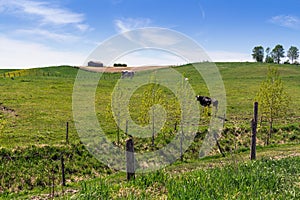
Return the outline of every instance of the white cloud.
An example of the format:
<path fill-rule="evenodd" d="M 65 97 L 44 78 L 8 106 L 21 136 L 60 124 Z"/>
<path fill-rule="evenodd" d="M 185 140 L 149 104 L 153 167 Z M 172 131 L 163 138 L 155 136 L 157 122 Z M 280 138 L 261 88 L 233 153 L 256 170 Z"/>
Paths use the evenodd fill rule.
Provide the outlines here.
<path fill-rule="evenodd" d="M 252 62 L 253 60 L 251 56 L 251 54 L 247 54 L 238 52 L 218 51 L 208 51 L 207 54 L 211 59 L 214 62 L 247 62 Z"/>
<path fill-rule="evenodd" d="M 143 49 L 136 51 L 126 54 L 114 61 L 116 63 L 125 63 L 129 65 L 130 66 L 155 66 L 174 65 L 178 65 L 188 63 L 185 60 L 175 55 L 168 52 L 156 49 Z"/>
<path fill-rule="evenodd" d="M 300 18 L 296 17 L 297 16 L 285 15 L 280 15 L 272 17 L 269 21 L 274 24 L 285 27 L 289 28 L 293 28 L 296 29 L 300 28 Z"/>
<path fill-rule="evenodd" d="M 139 42 L 143 43 L 143 41 L 147 41 L 148 45 L 150 43 L 156 46 L 169 46 L 177 44 L 180 42 L 181 42 L 182 38 L 181 38 L 176 34 L 175 34 L 168 29 L 156 28 L 158 29 L 153 29 L 149 30 L 147 29 L 138 31 L 141 36 L 141 41 Z M 133 37 L 133 39 L 137 40 L 137 37 Z M 161 34 L 164 33 L 166 34 Z"/>
<path fill-rule="evenodd" d="M 51 32 L 46 30 L 40 29 L 20 29 L 15 32 L 18 34 L 22 34 L 24 36 L 26 34 L 36 36 L 41 36 L 41 37 L 57 41 L 75 41 L 79 39 L 80 38 L 69 34 L 60 34 Z"/>
<path fill-rule="evenodd" d="M 86 57 L 83 53 L 69 52 L 61 51 L 49 48 L 37 43 L 33 43 L 14 40 L 1 36 L 0 37 L 0 44 L 1 42 L 0 50 L 1 54 L 0 61 L 0 69 L 15 68 L 27 68 L 47 66 L 67 65 L 71 65 L 78 66 L 83 64 Z"/>
<path fill-rule="evenodd" d="M 35 20 L 38 20 L 40 23 L 40 25 L 48 25 L 46 24 L 55 25 L 74 25 L 74 27 L 80 30 L 84 30 L 84 31 L 88 29 L 88 25 L 84 24 L 84 15 L 80 13 L 76 13 L 60 7 L 58 5 L 54 5 L 47 2 L 41 1 L 19 0 L 0 0 L 0 12 L 7 12 L 22 17 L 24 17 L 24 14 L 31 16 L 35 16 Z"/>
<path fill-rule="evenodd" d="M 114 21 L 116 27 L 118 31 L 118 32 L 122 33 L 135 29 L 139 28 L 143 28 L 149 26 L 151 23 L 152 22 L 151 19 L 147 18 L 124 18 L 122 19 L 118 19 Z"/>
<path fill-rule="evenodd" d="M 212 61 L 213 62 L 254 62 L 250 55 L 243 53 L 237 52 L 217 51 L 213 51 L 207 52 L 208 57 L 206 57 L 211 59 L 209 60 L 200 60 L 188 61 L 180 57 L 168 52 L 156 49 L 143 49 L 141 50 L 135 51 L 122 56 L 113 62 L 127 63 L 130 66 L 150 66 L 173 65 L 181 65 L 190 62 Z M 202 56 L 203 58 L 206 56 Z"/>
<path fill-rule="evenodd" d="M 83 32 L 87 31 L 88 30 L 92 30 L 92 28 L 85 24 L 78 24 L 77 23 L 76 28 Z"/>

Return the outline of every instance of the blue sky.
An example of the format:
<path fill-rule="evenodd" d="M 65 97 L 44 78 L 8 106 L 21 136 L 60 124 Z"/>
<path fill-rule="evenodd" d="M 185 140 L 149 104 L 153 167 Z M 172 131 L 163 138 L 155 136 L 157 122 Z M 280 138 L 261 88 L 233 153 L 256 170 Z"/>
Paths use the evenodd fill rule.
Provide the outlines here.
<path fill-rule="evenodd" d="M 75 65 L 82 65 L 90 53 L 102 42 L 117 34 L 138 28 L 149 27 L 161 27 L 177 31 L 186 35 L 202 46 L 213 61 L 252 61 L 251 54 L 253 47 L 259 45 L 272 48 L 277 44 L 282 44 L 286 51 L 292 45 L 300 48 L 300 0 L 253 0 L 249 1 L 235 0 L 175 0 L 171 1 L 165 0 L 46 0 L 0 0 L 0 68 L 23 68 L 64 64 Z M 130 65 L 138 65 L 142 62 L 149 64 L 161 63 L 166 64 L 172 61 L 171 56 L 163 61 L 159 61 L 157 54 L 152 52 L 144 55 L 144 62 L 142 54 L 134 54 L 122 60 Z"/>

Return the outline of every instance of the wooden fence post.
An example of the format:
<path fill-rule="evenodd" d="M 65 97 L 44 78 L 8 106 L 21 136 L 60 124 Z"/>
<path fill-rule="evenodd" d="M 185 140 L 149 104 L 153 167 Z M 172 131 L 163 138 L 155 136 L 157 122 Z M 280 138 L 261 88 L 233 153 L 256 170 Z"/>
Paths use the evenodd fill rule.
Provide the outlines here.
<path fill-rule="evenodd" d="M 67 145 L 69 142 L 68 138 L 69 132 L 69 122 L 67 122 L 66 125 L 66 141 Z"/>
<path fill-rule="evenodd" d="M 55 175 L 54 166 L 52 166 L 52 171 L 51 169 L 52 177 L 52 186 L 51 184 L 52 190 L 52 195 L 51 195 L 53 199 L 55 195 Z"/>
<path fill-rule="evenodd" d="M 217 137 L 217 134 L 214 130 L 213 135 L 213 136 L 216 142 L 218 148 L 223 157 L 225 157 L 225 153 L 224 153 L 223 149 L 222 149 Z"/>
<path fill-rule="evenodd" d="M 226 118 L 226 114 L 224 112 L 224 115 L 222 123 L 222 127 L 224 127 L 225 122 Z"/>
<path fill-rule="evenodd" d="M 120 145 L 120 113 L 118 112 L 117 126 L 117 145 Z"/>
<path fill-rule="evenodd" d="M 65 176 L 65 169 L 64 160 L 63 153 L 61 153 L 61 162 L 62 176 L 62 186 L 65 186 L 66 185 L 65 181 L 66 183 Z"/>
<path fill-rule="evenodd" d="M 183 161 L 183 147 L 182 149 L 183 141 L 183 137 L 184 131 L 183 133 L 183 129 L 181 126 L 181 130 L 180 143 L 180 160 Z"/>
<path fill-rule="evenodd" d="M 126 141 L 126 163 L 127 179 L 128 181 L 135 178 L 135 170 L 134 153 L 134 146 L 133 139 L 131 138 Z"/>
<path fill-rule="evenodd" d="M 254 117 L 251 122 L 252 132 L 251 147 L 251 151 L 250 158 L 251 160 L 255 160 L 256 158 L 256 139 L 257 127 L 258 111 L 258 102 L 255 102 L 254 105 Z"/>
<path fill-rule="evenodd" d="M 154 107 L 152 107 L 152 147 L 154 147 L 155 143 L 154 145 L 155 135 L 155 124 L 153 123 L 155 123 L 154 119 L 155 121 L 154 114 Z"/>
<path fill-rule="evenodd" d="M 128 120 L 126 120 L 126 126 L 125 124 L 126 128 L 125 126 L 125 132 L 127 136 L 128 134 Z"/>

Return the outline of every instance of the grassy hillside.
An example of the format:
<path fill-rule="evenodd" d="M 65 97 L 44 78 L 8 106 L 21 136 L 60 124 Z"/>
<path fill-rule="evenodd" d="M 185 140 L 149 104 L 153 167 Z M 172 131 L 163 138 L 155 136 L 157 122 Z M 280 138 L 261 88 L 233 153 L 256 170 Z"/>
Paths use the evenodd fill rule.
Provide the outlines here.
<path fill-rule="evenodd" d="M 61 153 L 65 157 L 68 174 L 67 180 L 69 184 L 84 179 L 99 177 L 112 171 L 92 157 L 81 144 L 74 126 L 72 110 L 72 95 L 74 83 L 78 69 L 66 66 L 24 70 L 0 70 L 0 156 L 2 164 L 0 170 L 0 193 L 6 194 L 36 189 L 43 190 L 49 187 L 49 176 L 53 167 L 58 174 Z M 252 118 L 253 102 L 260 84 L 265 78 L 269 64 L 247 63 L 217 63 L 225 85 L 227 98 L 227 119 L 224 130 L 219 142 L 226 152 L 242 152 L 248 150 L 250 143 L 250 119 Z M 290 95 L 292 99 L 289 114 L 283 117 L 275 122 L 275 132 L 270 143 L 274 145 L 285 143 L 292 144 L 300 144 L 300 67 L 292 65 L 278 65 L 272 64 L 271 67 L 278 67 L 285 89 Z M 111 93 L 116 83 L 120 77 L 120 73 L 108 74 L 104 73 L 97 89 L 95 103 L 97 116 L 102 127 L 106 130 L 108 138 L 115 144 L 117 139 L 116 134 L 117 130 L 116 125 L 109 110 Z M 174 118 L 156 137 L 155 147 L 151 147 L 151 138 L 142 139 L 135 138 L 136 151 L 149 151 L 160 148 L 168 143 L 174 136 Z M 174 68 L 187 77 L 196 93 L 202 95 L 210 95 L 203 80 L 191 65 L 187 65 Z M 207 131 L 205 124 L 199 128 L 194 142 L 184 155 L 184 159 L 192 169 L 195 165 L 190 163 L 197 159 L 203 137 Z M 140 99 L 146 88 L 140 87 L 131 100 L 134 109 L 130 110 L 134 119 L 139 121 L 139 109 L 143 109 Z M 174 97 L 167 88 L 162 88 L 163 93 L 169 98 L 163 101 L 163 104 L 177 106 L 176 101 L 169 101 Z M 264 145 L 264 127 L 260 127 L 258 135 L 258 145 Z M 65 142 L 66 122 L 69 122 L 69 145 Z M 88 193 L 102 190 L 92 184 L 91 189 L 81 188 Z M 127 136 L 121 131 L 121 141 L 123 146 Z M 125 193 L 136 186 L 130 184 L 124 188 Z M 179 177 L 178 184 L 182 184 L 188 180 Z M 233 198 L 236 193 L 228 191 L 228 198 Z M 171 107 L 166 107 L 174 114 L 175 110 Z M 219 169 L 210 173 L 223 173 Z M 210 119 L 204 117 L 201 121 L 206 122 Z M 59 184 L 60 178 L 55 178 L 56 184 Z M 163 187 L 179 187 L 171 184 Z M 278 191 L 286 190 L 279 185 Z M 161 192 L 166 195 L 172 198 L 172 194 Z M 157 72 L 163 74 L 163 68 Z M 175 176 L 169 180 L 178 180 Z M 272 181 L 276 181 L 278 177 L 273 177 Z M 121 190 L 124 186 L 116 186 Z M 295 160 L 286 162 L 299 162 Z M 243 199 L 249 194 L 244 194 Z M 261 167 L 265 164 L 257 164 Z M 273 194 L 267 197 L 273 198 Z M 213 149 L 218 153 L 217 148 Z M 234 180 L 224 180 L 229 182 Z"/>
<path fill-rule="evenodd" d="M 20 77 L 8 78 L 0 78 L 1 100 L 0 104 L 10 110 L 1 112 L 1 118 L 2 122 L 0 142 L 1 146 L 14 148 L 18 146 L 26 146 L 32 144 L 51 144 L 58 143 L 63 140 L 65 129 L 65 123 L 68 121 L 72 122 L 72 87 L 77 73 L 77 69 L 69 67 L 51 67 L 53 68 L 34 69 L 23 72 Z"/>
<path fill-rule="evenodd" d="M 59 144 L 64 140 L 65 126 L 67 120 L 70 124 L 70 134 L 71 140 L 76 140 L 77 136 L 72 119 L 72 94 L 74 82 L 78 69 L 69 67 L 53 67 L 28 70 L 19 77 L 9 78 L 1 78 L 0 82 L 1 96 L 0 101 L 1 105 L 6 107 L 14 112 L 1 112 L 1 119 L 2 121 L 0 143 L 2 147 L 13 147 L 31 144 Z M 241 124 L 248 124 L 252 116 L 252 111 L 253 101 L 262 80 L 264 80 L 267 70 L 268 64 L 246 63 L 217 63 L 221 73 L 225 85 L 227 98 L 227 111 L 228 125 L 233 119 L 236 120 Z M 292 98 L 291 107 L 291 116 L 286 117 L 294 117 L 287 122 L 291 123 L 300 121 L 296 117 L 300 117 L 300 110 L 298 105 L 300 105 L 300 70 L 298 66 L 286 65 L 279 65 L 279 70 L 286 89 Z M 115 83 L 120 78 L 120 74 L 105 74 L 97 91 L 96 102 L 98 117 L 100 122 L 108 117 L 106 111 L 110 104 L 110 96 Z M 193 80 L 201 79 L 190 65 L 176 68 L 179 72 L 183 73 L 188 77 L 195 90 L 199 94 L 209 95 L 204 82 L 193 86 Z M 113 122 L 109 121 L 102 124 L 109 124 L 107 128 L 109 133 L 115 131 Z M 284 124 L 286 120 L 282 119 L 279 124 Z"/>

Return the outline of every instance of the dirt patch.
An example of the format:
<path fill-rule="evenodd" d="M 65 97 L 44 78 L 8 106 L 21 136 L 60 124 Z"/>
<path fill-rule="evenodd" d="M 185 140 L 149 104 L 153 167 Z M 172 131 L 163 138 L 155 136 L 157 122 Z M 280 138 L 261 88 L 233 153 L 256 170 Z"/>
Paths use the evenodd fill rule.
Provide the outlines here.
<path fill-rule="evenodd" d="M 54 199 L 56 197 L 62 198 L 65 195 L 73 195 L 77 193 L 78 191 L 79 190 L 71 189 L 66 189 L 68 190 L 64 191 L 64 193 L 60 192 L 55 192 L 54 196 L 53 196 L 50 194 L 42 194 L 38 196 L 33 196 L 29 199 L 34 200 L 43 200 Z"/>
<path fill-rule="evenodd" d="M 300 153 L 290 153 L 292 154 L 282 155 L 278 155 L 273 157 L 273 159 L 278 160 L 291 157 L 300 157 Z"/>
<path fill-rule="evenodd" d="M 9 115 L 17 117 L 18 115 L 15 110 L 5 106 L 2 104 L 0 104 L 0 111 L 1 111 L 6 114 L 10 114 Z"/>
<path fill-rule="evenodd" d="M 171 66 L 142 66 L 140 67 L 79 67 L 80 69 L 88 71 L 97 72 L 115 73 L 120 72 L 124 70 L 132 71 L 136 72 L 141 71 L 152 70 L 165 68 L 169 68 Z"/>

